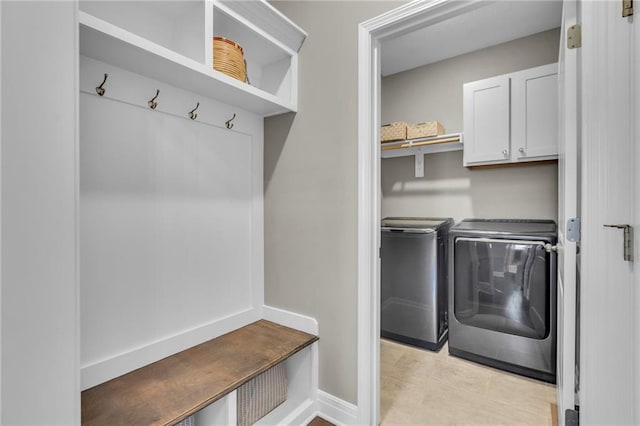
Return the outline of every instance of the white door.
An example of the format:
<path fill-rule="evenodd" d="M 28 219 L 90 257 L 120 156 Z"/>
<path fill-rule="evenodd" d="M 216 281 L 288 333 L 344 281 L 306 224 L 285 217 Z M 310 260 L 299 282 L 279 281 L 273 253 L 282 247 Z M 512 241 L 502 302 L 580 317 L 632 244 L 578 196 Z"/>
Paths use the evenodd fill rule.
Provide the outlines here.
<path fill-rule="evenodd" d="M 634 263 L 623 259 L 623 229 L 611 228 L 604 225 L 639 225 L 635 220 L 635 207 L 636 193 L 635 180 L 634 105 L 637 101 L 633 95 L 638 81 L 638 71 L 633 69 L 638 47 L 632 43 L 636 16 L 622 17 L 622 2 L 581 0 L 580 15 L 582 22 L 581 72 L 582 76 L 581 131 L 582 204 L 583 232 L 581 248 L 580 318 L 580 424 L 639 424 L 634 410 L 638 406 L 637 383 L 638 356 L 636 343 L 638 338 L 634 325 L 639 310 L 633 273 Z"/>
<path fill-rule="evenodd" d="M 557 392 L 559 425 L 565 425 L 565 410 L 575 408 L 575 401 L 576 295 L 576 242 L 567 240 L 567 224 L 569 219 L 578 217 L 578 128 L 579 124 L 578 109 L 578 61 L 579 49 L 569 49 L 565 39 L 568 28 L 578 22 L 576 1 L 564 1 L 563 6 L 562 25 L 558 67 L 558 92 L 559 106 L 558 183 L 559 196 L 558 229 L 558 325 Z"/>

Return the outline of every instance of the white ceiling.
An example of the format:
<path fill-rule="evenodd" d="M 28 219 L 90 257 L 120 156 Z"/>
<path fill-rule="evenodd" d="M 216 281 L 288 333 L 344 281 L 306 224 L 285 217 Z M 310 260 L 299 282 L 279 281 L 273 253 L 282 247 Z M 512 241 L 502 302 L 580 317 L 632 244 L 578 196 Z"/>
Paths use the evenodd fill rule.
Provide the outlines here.
<path fill-rule="evenodd" d="M 382 75 L 386 76 L 467 53 L 551 29 L 560 27 L 562 6 L 562 0 L 513 0 L 507 1 L 488 2 L 475 10 L 424 28 L 381 42 Z"/>

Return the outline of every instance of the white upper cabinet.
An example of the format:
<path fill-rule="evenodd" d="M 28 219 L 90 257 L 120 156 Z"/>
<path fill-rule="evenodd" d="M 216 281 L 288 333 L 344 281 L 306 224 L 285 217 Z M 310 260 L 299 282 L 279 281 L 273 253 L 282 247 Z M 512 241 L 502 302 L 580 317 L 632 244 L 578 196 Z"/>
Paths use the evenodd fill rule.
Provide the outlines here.
<path fill-rule="evenodd" d="M 159 80 L 179 88 L 202 94 L 210 98 L 265 116 L 297 110 L 297 59 L 298 51 L 307 34 L 265 1 L 259 0 L 232 2 L 205 0 L 165 1 L 85 1 L 80 1 L 80 54 L 133 72 Z M 222 36 L 235 41 L 243 47 L 250 83 L 242 82 L 213 69 L 213 36 Z"/>
<path fill-rule="evenodd" d="M 510 110 L 510 80 L 508 76 L 500 76 L 488 79 L 465 84 L 463 89 L 464 97 L 464 133 L 465 137 L 464 156 L 465 167 L 468 163 L 504 162 L 509 160 L 510 150 L 510 124 L 509 120 Z"/>
<path fill-rule="evenodd" d="M 557 64 L 547 65 L 465 84 L 463 89 L 464 103 L 464 132 L 465 136 L 464 157 L 464 165 L 468 166 L 536 161 L 557 158 L 558 145 L 557 72 Z"/>
<path fill-rule="evenodd" d="M 551 64 L 522 71 L 511 75 L 512 85 L 512 161 L 530 161 L 557 158 L 558 150 L 558 112 L 557 89 L 557 64 Z"/>

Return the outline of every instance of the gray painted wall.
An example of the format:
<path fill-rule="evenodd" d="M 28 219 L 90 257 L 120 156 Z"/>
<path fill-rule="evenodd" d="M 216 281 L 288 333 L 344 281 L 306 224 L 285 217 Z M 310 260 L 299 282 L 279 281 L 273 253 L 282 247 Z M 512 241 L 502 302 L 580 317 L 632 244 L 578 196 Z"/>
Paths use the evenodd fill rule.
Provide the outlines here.
<path fill-rule="evenodd" d="M 265 304 L 312 316 L 319 321 L 320 389 L 352 403 L 356 403 L 357 391 L 357 229 L 357 24 L 399 6 L 401 2 L 361 1 L 326 2 L 322 1 L 284 2 L 271 3 L 310 34 L 300 53 L 299 113 L 265 119 Z"/>
<path fill-rule="evenodd" d="M 414 157 L 382 159 L 382 216 L 447 216 L 458 220 L 468 217 L 557 218 L 557 166 L 553 164 L 484 169 L 467 169 L 462 166 L 462 151 L 425 155 L 425 178 L 414 178 Z M 559 29 L 555 29 L 390 76 L 382 80 L 382 123 L 401 120 L 413 123 L 436 119 L 442 122 L 447 133 L 462 132 L 462 87 L 464 83 L 558 61 Z"/>

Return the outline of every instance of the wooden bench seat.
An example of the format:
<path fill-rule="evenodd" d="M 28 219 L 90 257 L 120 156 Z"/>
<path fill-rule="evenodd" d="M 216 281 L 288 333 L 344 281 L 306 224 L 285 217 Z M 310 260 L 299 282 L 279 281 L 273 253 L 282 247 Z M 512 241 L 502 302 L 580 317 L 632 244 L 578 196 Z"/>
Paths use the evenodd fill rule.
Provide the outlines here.
<path fill-rule="evenodd" d="M 232 391 L 253 378 L 318 340 L 316 336 L 264 320 L 260 320 L 241 328 L 86 390 L 82 392 L 82 425 L 172 425 L 181 421 Z"/>

